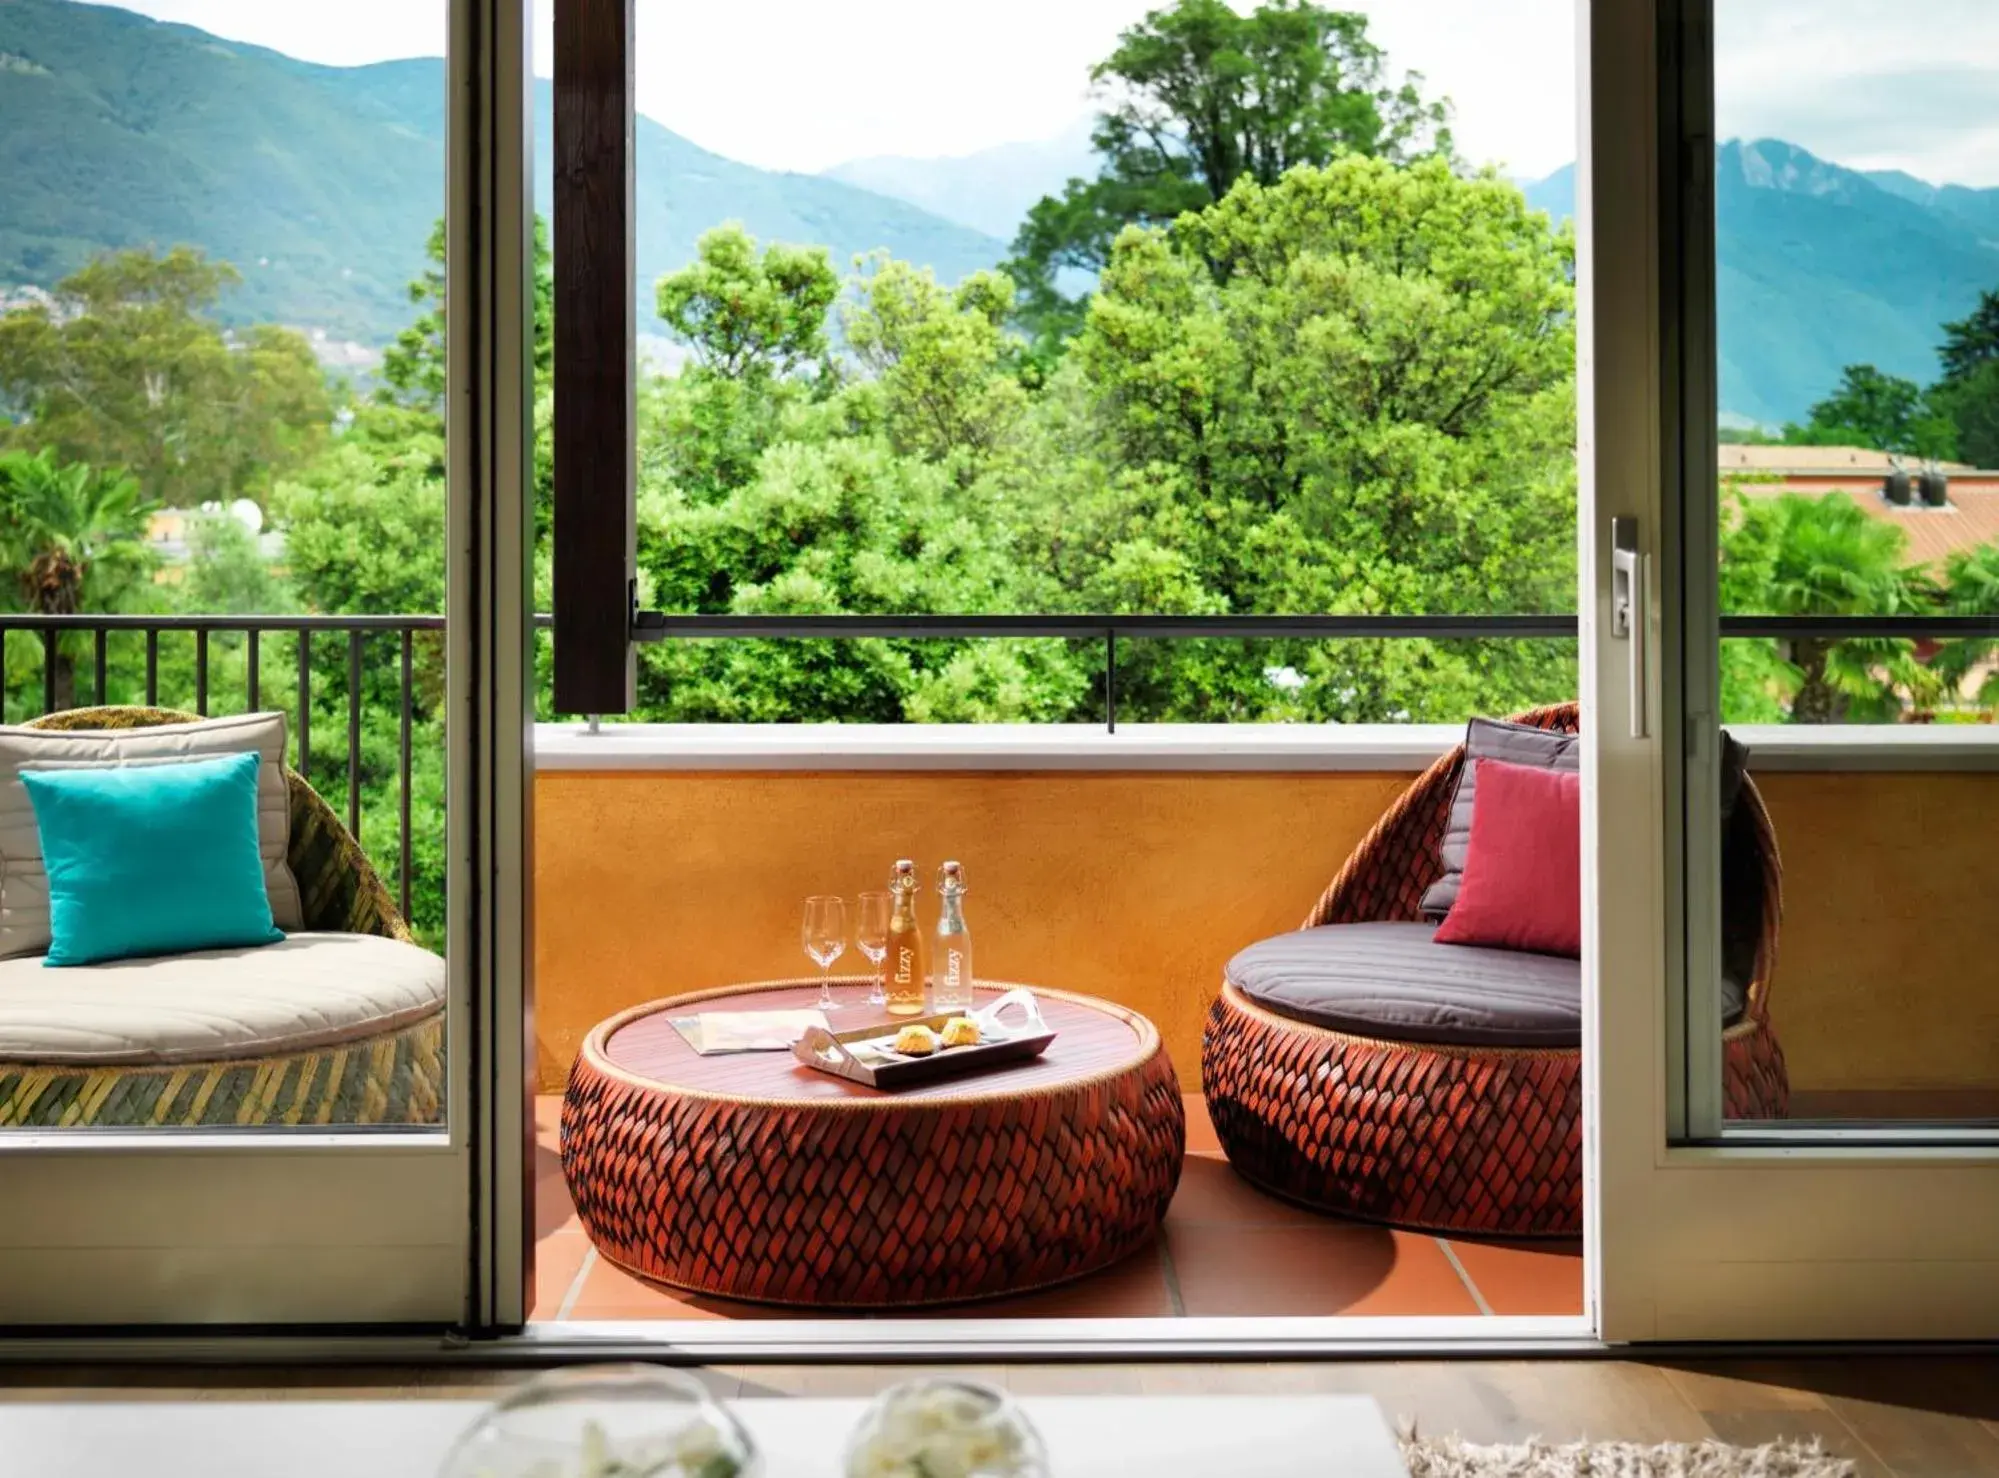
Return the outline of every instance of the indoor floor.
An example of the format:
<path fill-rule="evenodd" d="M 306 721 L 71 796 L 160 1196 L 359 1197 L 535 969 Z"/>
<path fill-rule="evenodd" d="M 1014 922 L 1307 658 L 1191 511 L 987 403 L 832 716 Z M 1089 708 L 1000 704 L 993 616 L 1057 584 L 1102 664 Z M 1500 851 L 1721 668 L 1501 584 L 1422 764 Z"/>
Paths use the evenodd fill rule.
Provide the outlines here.
<path fill-rule="evenodd" d="M 1186 1096 L 1189 1154 L 1162 1236 L 1151 1249 L 1103 1272 L 1047 1292 L 960 1307 L 981 1317 L 1064 1318 L 1343 1315 L 1367 1316 L 1580 1315 L 1583 1309 L 1581 1243 L 1467 1241 L 1343 1221 L 1273 1199 L 1236 1177 L 1222 1157 L 1199 1094 Z M 563 1181 L 558 1152 L 559 1096 L 537 1100 L 536 1319 L 590 1320 L 796 1318 L 798 1311 L 687 1295 L 647 1283 L 600 1258 L 581 1229 Z"/>
<path fill-rule="evenodd" d="M 866 1397 L 915 1374 L 957 1373 L 1000 1385 L 1018 1395 L 1363 1394 L 1373 1397 L 1391 1423 L 1429 1435 L 1458 1435 L 1472 1442 L 1568 1441 L 1695 1442 L 1711 1437 L 1745 1447 L 1781 1440 L 1813 1442 L 1853 1463 L 1855 1478 L 1988 1478 L 1999 1473 L 1999 1357 L 1875 1355 L 1846 1358 L 1339 1362 L 898 1367 L 855 1365 L 747 1365 L 707 1369 L 702 1377 L 720 1397 Z M 525 1378 L 526 1371 L 467 1367 L 56 1367 L 0 1365 L 0 1438 L 8 1401 L 220 1401 L 265 1397 L 319 1400 L 487 1397 Z"/>

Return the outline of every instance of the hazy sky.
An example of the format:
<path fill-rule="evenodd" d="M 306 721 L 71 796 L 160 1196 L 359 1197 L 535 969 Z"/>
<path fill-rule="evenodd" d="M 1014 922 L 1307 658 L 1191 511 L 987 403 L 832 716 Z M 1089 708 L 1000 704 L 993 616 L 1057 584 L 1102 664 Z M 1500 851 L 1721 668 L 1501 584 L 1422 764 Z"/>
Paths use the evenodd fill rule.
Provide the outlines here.
<path fill-rule="evenodd" d="M 816 170 L 858 155 L 950 155 L 1004 142 L 1056 136 L 1087 108 L 1085 72 L 1155 0 L 872 0 L 838 6 L 820 0 L 637 0 L 640 111 L 716 152 L 764 167 Z M 1845 164 L 1902 168 L 1930 180 L 1999 186 L 1999 4 L 1992 0 L 1718 0 L 1721 134 L 1783 137 Z M 1575 0 L 1347 0 L 1365 13 L 1396 67 L 1417 69 L 1456 104 L 1461 151 L 1525 177 L 1543 174 L 1573 158 Z M 125 0 L 125 7 L 332 65 L 442 51 L 442 0 Z M 537 0 L 538 55 L 546 58 L 549 0 Z"/>

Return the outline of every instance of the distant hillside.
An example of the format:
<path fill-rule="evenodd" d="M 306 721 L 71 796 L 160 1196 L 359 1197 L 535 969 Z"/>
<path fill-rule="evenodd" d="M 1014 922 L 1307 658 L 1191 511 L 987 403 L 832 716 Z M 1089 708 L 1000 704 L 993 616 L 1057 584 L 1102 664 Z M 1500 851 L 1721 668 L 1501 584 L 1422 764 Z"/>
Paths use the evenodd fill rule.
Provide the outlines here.
<path fill-rule="evenodd" d="M 443 206 L 443 62 L 431 57 L 356 68 L 326 68 L 111 8 L 60 0 L 0 0 L 0 286 L 48 286 L 105 248 L 188 243 L 235 263 L 246 281 L 225 307 L 236 321 L 280 321 L 371 344 L 386 343 L 410 316 L 404 285 L 421 270 L 424 243 Z M 1004 243 L 904 203 L 825 177 L 774 173 L 726 160 L 643 118 L 637 130 L 638 245 L 642 303 L 659 275 L 691 260 L 699 233 L 728 219 L 740 220 L 759 237 L 830 246 L 842 271 L 854 254 L 882 247 L 953 280 L 1001 258 Z M 549 208 L 549 87 L 537 90 L 538 207 Z"/>
<path fill-rule="evenodd" d="M 1058 136 L 1044 141 L 1009 143 L 962 156 L 935 158 L 878 156 L 845 162 L 825 171 L 826 176 L 916 205 L 930 212 L 1010 243 L 1031 207 L 1046 195 L 1059 193 L 1071 177 L 1093 177 L 1098 166 L 1090 144 L 1091 120 L 1085 115 Z"/>
<path fill-rule="evenodd" d="M 1941 323 L 1964 316 L 1982 290 L 1999 288 L 1999 192 L 1932 186 L 1905 175 L 1870 176 L 1831 164 L 1792 144 L 1767 141 L 1725 143 L 1716 153 L 1720 405 L 1725 416 L 1766 424 L 1798 420 L 1834 386 L 1844 365 L 1864 362 L 1924 384 L 1936 378 Z M 1575 171 L 1570 167 L 1525 188 L 1529 201 L 1560 219 L 1574 214 Z"/>
<path fill-rule="evenodd" d="M 1925 207 L 1956 218 L 1990 236 L 1999 237 L 1999 189 L 1981 189 L 1957 185 L 1934 185 L 1901 171 L 1872 171 L 1865 177 L 1889 192 Z"/>

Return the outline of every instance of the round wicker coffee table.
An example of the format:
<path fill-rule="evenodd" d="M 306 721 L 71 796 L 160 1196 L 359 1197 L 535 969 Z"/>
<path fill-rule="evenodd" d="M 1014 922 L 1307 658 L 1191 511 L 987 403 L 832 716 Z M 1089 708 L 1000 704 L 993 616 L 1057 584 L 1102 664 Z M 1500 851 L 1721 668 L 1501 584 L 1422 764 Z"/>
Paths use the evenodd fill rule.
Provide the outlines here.
<path fill-rule="evenodd" d="M 1185 1142 L 1185 1117 L 1176 1077 L 1154 1026 L 1143 1017 L 1101 999 L 1035 988 L 1043 1016 L 1058 1036 L 1041 1057 L 972 1076 L 887 1093 L 805 1067 L 786 1052 L 699 1056 L 668 1020 L 706 1010 L 807 1009 L 816 1003 L 818 980 L 770 982 L 683 995 L 637 1007 L 599 1024 L 588 1036 L 570 1075 L 561 1118 L 561 1161 L 581 1222 L 602 1256 L 637 1275 L 702 1295 L 820 1308 L 886 1308 L 951 1303 L 1024 1292 L 1085 1276 L 1144 1248 L 1154 1237 L 1179 1180 Z M 836 976 L 836 1032 L 890 1019 L 864 1004 L 865 980 Z M 1016 987 L 994 983 L 978 987 L 987 996 Z"/>

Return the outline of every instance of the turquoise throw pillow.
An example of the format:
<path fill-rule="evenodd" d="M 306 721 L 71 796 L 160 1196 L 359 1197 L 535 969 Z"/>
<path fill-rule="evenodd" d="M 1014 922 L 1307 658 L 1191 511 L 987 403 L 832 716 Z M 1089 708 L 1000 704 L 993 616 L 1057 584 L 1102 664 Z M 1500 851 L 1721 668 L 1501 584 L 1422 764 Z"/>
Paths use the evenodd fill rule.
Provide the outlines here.
<path fill-rule="evenodd" d="M 181 762 L 20 771 L 36 817 L 49 884 L 52 944 L 43 962 L 49 966 L 83 965 L 120 958 L 269 944 L 285 937 L 273 924 L 259 845 L 257 819 L 259 754 L 243 753 Z"/>

